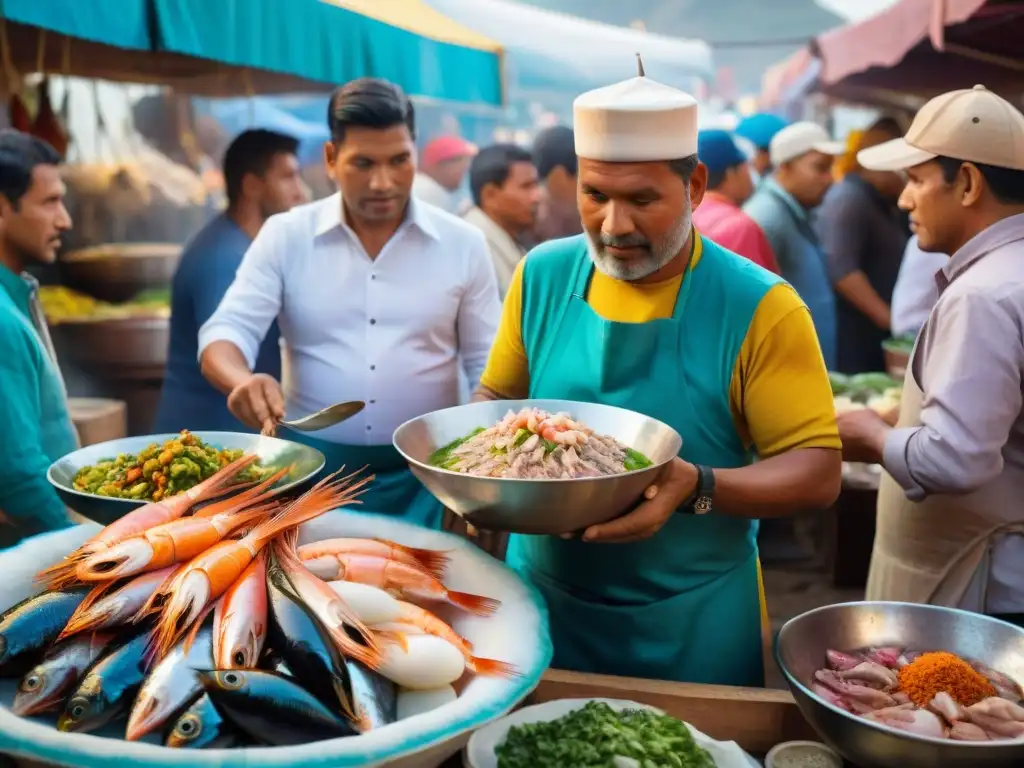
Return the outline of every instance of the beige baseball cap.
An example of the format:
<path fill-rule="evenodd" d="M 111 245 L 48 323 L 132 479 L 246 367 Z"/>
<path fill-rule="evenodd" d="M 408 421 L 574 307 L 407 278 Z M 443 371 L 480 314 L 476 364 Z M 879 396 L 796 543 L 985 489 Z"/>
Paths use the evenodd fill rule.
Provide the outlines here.
<path fill-rule="evenodd" d="M 833 141 L 827 131 L 815 122 L 802 121 L 790 125 L 778 131 L 771 140 L 769 146 L 769 155 L 772 166 L 778 166 L 813 151 L 817 151 L 832 156 L 838 156 L 844 153 L 845 147 L 842 142 Z"/>
<path fill-rule="evenodd" d="M 933 98 L 920 109 L 904 138 L 892 140 L 860 151 L 857 156 L 858 163 L 865 169 L 883 171 L 902 171 L 942 156 L 964 161 L 1024 171 L 1024 115 L 1009 102 L 980 84 L 970 89 L 952 91 Z"/>

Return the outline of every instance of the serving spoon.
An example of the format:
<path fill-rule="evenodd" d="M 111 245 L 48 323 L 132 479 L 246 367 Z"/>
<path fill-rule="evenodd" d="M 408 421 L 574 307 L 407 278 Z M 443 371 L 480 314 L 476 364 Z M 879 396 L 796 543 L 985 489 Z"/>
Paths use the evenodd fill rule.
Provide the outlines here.
<path fill-rule="evenodd" d="M 315 432 L 333 426 L 346 420 L 362 411 L 366 405 L 364 401 L 348 401 L 335 404 L 316 412 L 294 420 L 282 420 L 276 425 L 303 432 Z"/>

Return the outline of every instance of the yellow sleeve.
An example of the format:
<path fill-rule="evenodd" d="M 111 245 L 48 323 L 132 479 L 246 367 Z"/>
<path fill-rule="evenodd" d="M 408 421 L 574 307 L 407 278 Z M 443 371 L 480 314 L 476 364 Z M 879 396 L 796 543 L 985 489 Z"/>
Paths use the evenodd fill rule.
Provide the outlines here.
<path fill-rule="evenodd" d="M 777 284 L 766 293 L 755 312 L 736 365 L 730 389 L 732 409 L 737 426 L 746 443 L 753 446 L 762 459 L 799 448 L 828 448 L 841 450 L 832 392 L 827 371 L 809 310 L 789 284 Z"/>
<path fill-rule="evenodd" d="M 497 333 L 490 352 L 487 364 L 480 380 L 481 385 L 509 399 L 521 399 L 527 397 L 530 383 L 528 362 L 522 339 L 521 319 L 522 315 L 522 275 L 525 258 L 515 268 L 509 288 L 504 301 L 502 314 Z"/>

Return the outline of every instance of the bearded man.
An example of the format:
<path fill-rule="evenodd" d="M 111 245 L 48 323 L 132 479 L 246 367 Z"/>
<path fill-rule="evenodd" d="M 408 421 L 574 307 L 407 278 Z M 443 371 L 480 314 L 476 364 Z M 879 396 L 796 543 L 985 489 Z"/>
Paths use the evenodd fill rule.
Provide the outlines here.
<path fill-rule="evenodd" d="M 571 536 L 512 536 L 507 561 L 544 593 L 550 612 L 556 667 L 589 672 L 691 682 L 754 686 L 763 684 L 763 604 L 756 539 L 758 520 L 831 505 L 841 488 L 841 453 L 830 386 L 811 316 L 796 292 L 779 277 L 700 236 L 692 227 L 692 211 L 704 197 L 709 172 L 697 156 L 697 102 L 688 94 L 641 76 L 581 95 L 574 103 L 575 146 L 578 157 L 578 202 L 585 234 L 540 245 L 518 266 L 504 304 L 502 321 L 476 399 L 552 398 L 599 403 L 631 409 L 670 424 L 683 438 L 680 456 L 670 462 L 637 508 L 622 517 Z"/>

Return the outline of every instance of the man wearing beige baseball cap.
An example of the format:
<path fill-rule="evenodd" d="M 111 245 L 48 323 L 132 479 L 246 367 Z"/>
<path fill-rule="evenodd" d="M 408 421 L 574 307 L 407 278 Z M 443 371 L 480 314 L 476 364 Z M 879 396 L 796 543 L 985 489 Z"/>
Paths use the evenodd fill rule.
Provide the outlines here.
<path fill-rule="evenodd" d="M 919 336 L 906 376 L 899 423 L 892 429 L 870 410 L 838 418 L 846 459 L 879 463 L 887 470 L 879 492 L 877 530 L 867 592 L 868 599 L 908 601 L 962 607 L 1024 625 L 1024 417 L 1021 411 L 1024 352 L 1024 116 L 1010 103 L 981 86 L 937 96 L 920 110 L 905 137 L 860 152 L 857 159 L 865 168 L 905 172 L 908 181 L 900 199 L 923 250 L 953 254 L 936 276 L 939 298 Z"/>
<path fill-rule="evenodd" d="M 836 313 L 835 300 L 824 254 L 809 217 L 810 211 L 819 206 L 832 182 L 833 159 L 844 152 L 844 144 L 831 140 L 827 131 L 818 124 L 804 121 L 792 124 L 778 131 L 771 140 L 769 150 L 773 171 L 771 176 L 764 179 L 743 209 L 760 227 L 766 236 L 776 257 L 782 277 L 793 286 L 810 310 L 825 361 L 831 371 L 836 361 Z"/>

